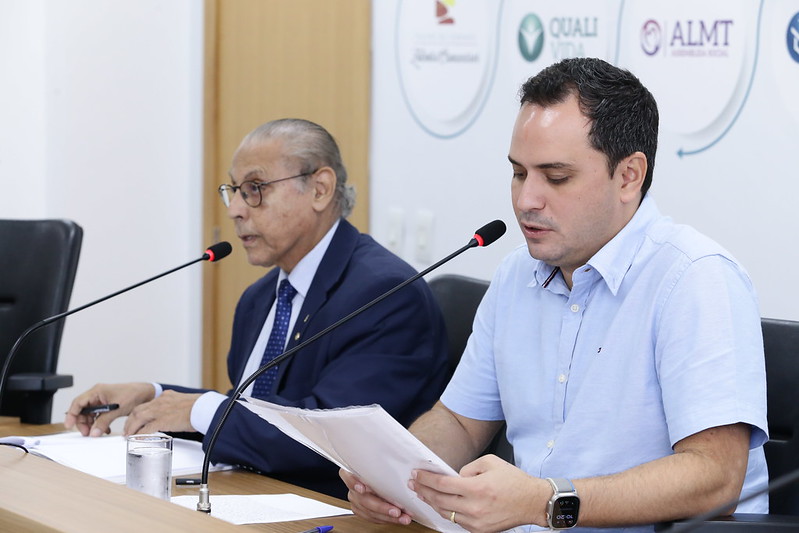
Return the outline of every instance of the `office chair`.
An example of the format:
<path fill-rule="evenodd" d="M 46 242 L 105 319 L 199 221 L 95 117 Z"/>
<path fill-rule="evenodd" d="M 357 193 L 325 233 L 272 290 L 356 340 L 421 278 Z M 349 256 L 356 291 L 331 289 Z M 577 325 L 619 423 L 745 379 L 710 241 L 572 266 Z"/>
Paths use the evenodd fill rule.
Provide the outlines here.
<path fill-rule="evenodd" d="M 435 296 L 444 317 L 448 340 L 449 371 L 451 375 L 457 366 L 472 330 L 472 326 L 477 308 L 489 286 L 489 282 L 460 275 L 444 274 L 430 280 L 428 284 Z"/>
<path fill-rule="evenodd" d="M 777 319 L 761 318 L 764 347 L 767 385 L 767 420 L 770 438 L 764 447 L 770 482 L 799 469 L 799 405 L 795 392 L 799 384 L 799 322 Z M 736 531 L 769 533 L 773 531 L 799 531 L 799 482 L 769 493 L 769 514 L 746 514 L 738 513 L 701 522 L 696 531 L 711 533 L 726 531 L 720 528 L 737 527 Z M 655 531 L 669 531 L 674 523 L 669 522 L 656 525 Z"/>
<path fill-rule="evenodd" d="M 761 322 L 763 334 L 767 379 L 767 402 L 770 439 L 764 447 L 769 473 L 769 479 L 773 480 L 799 468 L 799 403 L 796 392 L 799 387 L 799 322 L 794 321 L 763 318 Z M 799 482 L 770 494 L 770 514 L 799 515 Z"/>
<path fill-rule="evenodd" d="M 74 222 L 66 220 L 0 220 L 0 290 L 0 369 L 18 337 L 28 328 L 43 319 L 66 311 L 72 290 L 82 243 L 82 228 Z M 51 422 L 52 398 L 58 389 L 73 386 L 72 375 L 60 375 L 56 373 L 59 349 L 64 323 L 62 319 L 33 332 L 21 344 L 9 369 L 9 374 L 0 399 L 0 415 L 20 417 L 23 423 L 44 424 Z"/>
<path fill-rule="evenodd" d="M 489 281 L 453 274 L 444 274 L 430 280 L 429 285 L 443 313 L 448 339 L 448 354 L 450 366 L 450 374 L 454 373 L 472 331 L 472 326 L 477 308 L 483 297 L 489 285 Z M 513 450 L 506 437 L 504 424 L 487 448 L 484 453 L 490 453 L 498 456 L 508 462 L 513 463 Z"/>

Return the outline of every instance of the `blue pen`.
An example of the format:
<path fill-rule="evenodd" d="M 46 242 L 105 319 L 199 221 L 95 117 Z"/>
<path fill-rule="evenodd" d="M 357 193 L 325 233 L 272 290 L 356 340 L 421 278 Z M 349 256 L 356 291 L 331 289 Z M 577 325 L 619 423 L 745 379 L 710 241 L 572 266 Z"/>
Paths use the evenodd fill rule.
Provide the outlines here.
<path fill-rule="evenodd" d="M 302 532 L 300 533 L 326 533 L 332 530 L 334 526 L 319 526 Z"/>

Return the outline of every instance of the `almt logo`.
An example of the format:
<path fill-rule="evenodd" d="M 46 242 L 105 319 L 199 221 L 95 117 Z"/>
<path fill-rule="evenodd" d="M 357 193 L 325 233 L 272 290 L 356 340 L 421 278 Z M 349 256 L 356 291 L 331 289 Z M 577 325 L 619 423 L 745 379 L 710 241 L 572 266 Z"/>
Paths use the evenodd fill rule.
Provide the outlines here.
<path fill-rule="evenodd" d="M 660 50 L 662 39 L 662 32 L 659 24 L 653 20 L 648 20 L 642 27 L 640 38 L 642 50 L 648 55 L 654 55 Z"/>
<path fill-rule="evenodd" d="M 732 30 L 735 21 L 729 19 L 705 20 L 694 20 L 656 21 L 651 19 L 646 21 L 642 27 L 640 37 L 642 49 L 646 55 L 652 56 L 660 52 L 673 57 L 728 57 Z"/>

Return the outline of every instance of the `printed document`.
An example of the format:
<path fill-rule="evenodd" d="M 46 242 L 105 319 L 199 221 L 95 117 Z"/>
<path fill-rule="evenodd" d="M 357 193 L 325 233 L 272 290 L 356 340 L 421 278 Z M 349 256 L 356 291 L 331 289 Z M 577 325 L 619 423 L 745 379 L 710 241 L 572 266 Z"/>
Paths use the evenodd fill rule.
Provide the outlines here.
<path fill-rule="evenodd" d="M 421 524 L 444 533 L 463 533 L 464 529 L 444 518 L 423 502 L 407 486 L 413 469 L 422 469 L 447 475 L 458 476 L 456 472 L 410 433 L 378 405 L 324 410 L 310 410 L 282 406 L 243 396 L 239 403 L 277 427 L 289 436 L 320 454 L 341 467 L 355 474 L 380 495 L 407 511 Z"/>
<path fill-rule="evenodd" d="M 31 437 L 6 437 L 1 439 L 23 445 L 32 453 L 52 460 L 61 464 L 113 482 L 125 483 L 127 442 L 124 436 L 83 437 L 78 431 Z M 175 438 L 173 442 L 172 472 L 174 476 L 197 473 L 201 471 L 204 456 L 201 442 Z M 212 466 L 211 471 L 231 468 L 225 465 Z"/>

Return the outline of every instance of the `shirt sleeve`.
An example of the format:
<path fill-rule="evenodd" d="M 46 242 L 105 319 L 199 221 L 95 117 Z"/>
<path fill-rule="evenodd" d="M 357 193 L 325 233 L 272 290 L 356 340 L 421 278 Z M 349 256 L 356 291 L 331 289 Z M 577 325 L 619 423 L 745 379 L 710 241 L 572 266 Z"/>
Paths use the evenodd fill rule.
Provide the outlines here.
<path fill-rule="evenodd" d="M 192 408 L 190 416 L 190 423 L 195 430 L 203 434 L 207 434 L 214 416 L 221 404 L 229 399 L 227 396 L 214 391 L 210 391 L 201 395 L 195 402 Z"/>
<path fill-rule="evenodd" d="M 657 325 L 655 361 L 662 391 L 663 404 L 672 445 L 684 438 L 711 427 L 740 423 L 750 424 L 752 428 L 750 447 L 755 448 L 767 440 L 765 367 L 759 309 L 754 290 L 748 277 L 736 264 L 719 255 L 712 255 L 690 262 L 662 303 L 661 318 Z"/>

